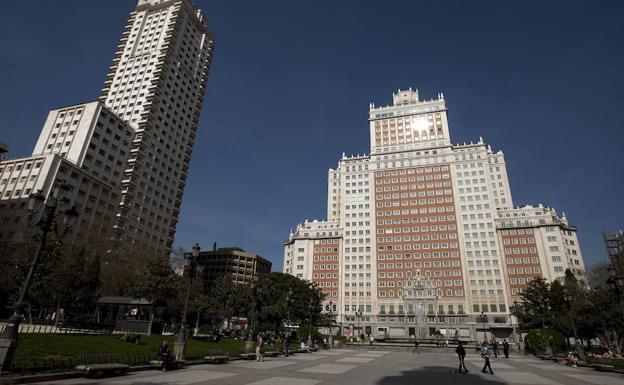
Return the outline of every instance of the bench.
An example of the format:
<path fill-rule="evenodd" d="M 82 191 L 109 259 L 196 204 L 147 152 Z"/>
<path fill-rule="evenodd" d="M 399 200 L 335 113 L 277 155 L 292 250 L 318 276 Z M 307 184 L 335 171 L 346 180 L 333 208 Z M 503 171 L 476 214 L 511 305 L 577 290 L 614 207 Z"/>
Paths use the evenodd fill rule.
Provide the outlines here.
<path fill-rule="evenodd" d="M 88 364 L 84 365 L 79 365 L 74 368 L 74 371 L 83 375 L 89 378 L 98 378 L 108 376 L 116 376 L 120 375 L 124 373 L 129 369 L 129 365 L 121 364 Z"/>
<path fill-rule="evenodd" d="M 182 368 L 185 364 L 185 360 L 173 360 L 166 363 L 168 364 L 165 367 L 166 370 L 178 369 Z M 153 368 L 158 368 L 158 369 L 162 368 L 163 364 L 163 360 L 151 360 L 150 362 L 149 360 L 149 365 Z"/>
<path fill-rule="evenodd" d="M 244 360 L 252 360 L 256 359 L 256 354 L 254 353 L 241 353 L 239 357 Z"/>
<path fill-rule="evenodd" d="M 277 351 L 267 351 L 262 354 L 266 357 L 276 357 L 284 353 Z"/>
<path fill-rule="evenodd" d="M 223 355 L 211 355 L 209 356 L 205 356 L 204 359 L 208 362 L 206 363 L 215 364 L 222 364 L 226 363 L 229 359 L 229 356 Z"/>

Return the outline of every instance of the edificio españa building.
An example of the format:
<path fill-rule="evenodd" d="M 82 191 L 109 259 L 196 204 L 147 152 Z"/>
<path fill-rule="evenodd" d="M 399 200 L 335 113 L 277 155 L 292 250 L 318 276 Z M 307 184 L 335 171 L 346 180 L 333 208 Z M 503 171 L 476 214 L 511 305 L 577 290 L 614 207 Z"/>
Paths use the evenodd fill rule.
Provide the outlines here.
<path fill-rule="evenodd" d="M 419 339 L 438 334 L 476 339 L 491 334 L 513 338 L 514 323 L 509 314 L 510 308 L 531 279 L 542 276 L 549 281 L 563 278 L 568 268 L 585 283 L 585 269 L 574 227 L 553 209 L 540 206 L 514 207 L 503 152 L 494 150 L 480 138 L 477 143 L 451 144 L 445 97 L 440 93 L 436 99 L 420 100 L 418 91 L 409 89 L 393 94 L 393 105 L 380 107 L 371 104 L 369 112 L 371 150 L 369 155 L 342 156 L 337 167 L 328 171 L 327 221 L 306 221 L 291 232 L 284 248 L 284 272 L 316 283 L 326 294 L 325 310 L 336 314 L 336 321 L 348 332 L 371 334 L 377 337 L 416 335 Z"/>
<path fill-rule="evenodd" d="M 0 169 L 0 240 L 17 241 L 23 234 L 18 226 L 23 223 L 25 202 L 30 194 L 39 190 L 47 197 L 61 179 L 70 186 L 65 198 L 82 214 L 75 233 L 110 231 L 111 235 L 126 245 L 139 245 L 162 251 L 170 250 L 173 240 L 214 47 L 212 36 L 201 12 L 194 7 L 190 0 L 139 0 L 136 9 L 131 13 L 116 52 L 99 100 L 55 109 L 50 112 L 31 157 L 1 161 Z"/>

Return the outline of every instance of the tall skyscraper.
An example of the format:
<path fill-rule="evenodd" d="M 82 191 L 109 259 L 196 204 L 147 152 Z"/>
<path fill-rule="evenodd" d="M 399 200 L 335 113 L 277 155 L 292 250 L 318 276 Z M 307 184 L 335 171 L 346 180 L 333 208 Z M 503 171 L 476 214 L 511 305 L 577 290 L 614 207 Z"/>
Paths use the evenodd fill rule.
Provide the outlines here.
<path fill-rule="evenodd" d="M 0 218 L 7 224 L 0 232 L 5 239 L 15 238 L 16 232 L 8 223 L 18 220 L 24 199 L 32 192 L 41 189 L 47 197 L 59 179 L 71 182 L 71 173 L 86 174 L 77 180 L 95 180 L 96 186 L 111 195 L 105 201 L 76 185 L 76 191 L 69 194 L 69 201 L 76 204 L 83 217 L 79 227 L 92 222 L 114 230 L 115 237 L 125 246 L 139 245 L 158 251 L 167 251 L 172 245 L 214 48 L 213 38 L 201 12 L 194 7 L 190 0 L 139 0 L 126 25 L 99 101 L 51 111 L 31 158 L 4 161 L 0 166 L 1 205 L 15 209 Z M 29 170 L 38 170 L 37 175 L 23 173 L 30 164 Z M 40 172 L 43 163 L 46 168 Z"/>
<path fill-rule="evenodd" d="M 377 107 L 371 103 L 369 113 L 371 150 L 369 155 L 342 156 L 337 168 L 328 171 L 328 188 L 327 221 L 306 221 L 290 233 L 284 252 L 284 272 L 316 282 L 327 295 L 326 307 L 331 301 L 341 323 L 374 335 L 416 335 L 423 338 L 438 332 L 448 336 L 476 337 L 480 331 L 509 337 L 513 329 L 508 309 L 533 277 L 544 277 L 549 280 L 562 279 L 568 267 L 584 282 L 584 266 L 574 227 L 550 208 L 527 206 L 514 209 L 503 152 L 494 150 L 481 139 L 475 143 L 452 145 L 444 96 L 439 93 L 436 99 L 421 100 L 417 91 L 409 89 L 393 94 L 393 105 Z"/>
<path fill-rule="evenodd" d="M 122 181 L 120 209 L 116 217 L 116 228 L 122 240 L 155 246 L 161 249 L 170 247 L 173 241 L 191 155 L 214 47 L 211 33 L 200 11 L 195 9 L 189 0 L 140 0 L 135 11 L 131 15 L 123 34 L 100 99 L 113 111 L 134 127 L 136 133 Z"/>

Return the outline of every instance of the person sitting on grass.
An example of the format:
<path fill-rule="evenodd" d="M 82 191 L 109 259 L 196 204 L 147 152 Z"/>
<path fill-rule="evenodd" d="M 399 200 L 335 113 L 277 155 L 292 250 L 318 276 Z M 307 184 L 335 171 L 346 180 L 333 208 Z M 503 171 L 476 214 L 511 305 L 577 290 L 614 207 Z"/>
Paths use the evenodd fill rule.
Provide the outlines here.
<path fill-rule="evenodd" d="M 576 352 L 574 351 L 570 351 L 568 354 L 567 358 L 567 362 L 569 366 L 576 367 L 578 367 L 578 357 Z"/>
<path fill-rule="evenodd" d="M 157 359 L 162 362 L 160 370 L 161 369 L 164 373 L 167 369 L 167 366 L 172 360 L 171 352 L 170 352 L 167 340 L 164 340 L 160 346 L 157 353 Z"/>

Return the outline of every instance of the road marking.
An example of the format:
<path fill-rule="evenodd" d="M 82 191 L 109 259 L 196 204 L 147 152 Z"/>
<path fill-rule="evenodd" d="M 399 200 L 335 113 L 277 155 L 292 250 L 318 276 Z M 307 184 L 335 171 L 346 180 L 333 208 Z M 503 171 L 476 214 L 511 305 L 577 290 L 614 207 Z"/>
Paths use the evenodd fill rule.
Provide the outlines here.
<path fill-rule="evenodd" d="M 336 362 L 353 363 L 367 363 L 374 360 L 374 358 L 370 358 L 352 357 L 347 357 L 343 358 L 336 360 Z"/>
<path fill-rule="evenodd" d="M 298 371 L 300 372 L 317 373 L 330 374 L 341 374 L 346 372 L 357 367 L 356 365 L 329 364 L 322 364 L 304 369 Z"/>
<path fill-rule="evenodd" d="M 319 383 L 323 380 L 311 379 L 292 378 L 286 377 L 273 377 L 251 383 L 246 385 L 314 385 Z"/>
<path fill-rule="evenodd" d="M 622 385 L 622 378 L 620 377 L 603 375 L 595 374 L 590 375 L 586 374 L 566 374 L 565 376 L 571 377 L 589 383 L 599 385 Z"/>
<path fill-rule="evenodd" d="M 152 372 L 147 376 L 135 376 L 131 375 L 119 378 L 107 380 L 115 384 L 121 384 L 158 383 L 173 385 L 188 385 L 196 383 L 204 382 L 208 380 L 214 380 L 239 375 L 235 373 L 222 372 L 207 370 L 194 370 L 180 369 L 182 370 L 169 371 L 165 373 L 159 372 Z"/>
<path fill-rule="evenodd" d="M 518 384 L 545 385 L 562 385 L 559 383 L 537 375 L 532 373 L 524 372 L 516 372 L 506 371 L 500 372 L 496 371 L 495 374 L 509 383 Z"/>
<path fill-rule="evenodd" d="M 318 355 L 306 354 L 299 354 L 291 356 L 290 356 L 285 359 L 290 360 L 310 361 L 316 360 L 320 359 L 328 357 Z"/>
<path fill-rule="evenodd" d="M 237 363 L 241 361 L 235 361 L 237 367 L 241 367 L 251 369 L 255 369 L 268 370 L 286 366 L 291 365 L 297 362 L 293 361 L 269 360 L 271 361 L 257 362 L 245 362 Z"/>
<path fill-rule="evenodd" d="M 355 357 L 370 358 L 379 358 L 383 356 L 383 355 L 374 354 L 368 353 L 361 353 L 363 354 L 359 354 L 355 355 Z"/>

